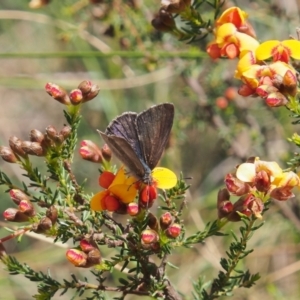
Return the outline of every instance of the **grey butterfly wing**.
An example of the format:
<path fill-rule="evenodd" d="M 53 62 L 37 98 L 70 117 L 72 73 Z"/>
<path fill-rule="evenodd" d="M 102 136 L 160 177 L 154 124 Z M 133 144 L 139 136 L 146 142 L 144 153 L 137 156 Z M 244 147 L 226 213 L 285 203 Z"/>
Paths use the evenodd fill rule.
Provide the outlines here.
<path fill-rule="evenodd" d="M 146 163 L 150 168 L 151 170 L 157 165 L 168 142 L 171 130 L 173 124 L 174 114 L 174 105 L 170 103 L 165 103 L 158 105 L 154 106 L 143 112 L 137 115 L 136 122 L 136 126 L 141 150 Z"/>
<path fill-rule="evenodd" d="M 140 146 L 138 134 L 136 128 L 136 122 L 137 114 L 133 112 L 126 112 L 114 119 L 107 127 L 104 133 L 108 136 L 113 136 L 120 137 L 126 140 L 128 143 L 140 158 L 142 154 Z"/>
<path fill-rule="evenodd" d="M 122 137 L 117 136 L 113 135 L 107 135 L 105 131 L 105 133 L 99 131 L 100 134 L 103 139 L 109 147 L 113 153 L 124 165 L 128 167 L 131 172 L 137 179 L 141 179 L 144 177 L 145 173 L 145 169 L 143 164 L 139 159 L 135 152 L 127 140 Z"/>

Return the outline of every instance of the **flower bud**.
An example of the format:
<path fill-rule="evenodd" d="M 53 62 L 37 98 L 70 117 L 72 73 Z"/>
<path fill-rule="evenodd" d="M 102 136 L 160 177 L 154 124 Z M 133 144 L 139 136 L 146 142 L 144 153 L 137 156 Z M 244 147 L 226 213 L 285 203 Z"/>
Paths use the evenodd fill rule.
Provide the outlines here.
<path fill-rule="evenodd" d="M 78 88 L 82 93 L 84 95 L 88 94 L 91 91 L 92 87 L 92 82 L 88 80 L 85 80 L 81 82 L 78 86 Z"/>
<path fill-rule="evenodd" d="M 271 185 L 270 178 L 268 174 L 265 170 L 261 170 L 263 171 L 260 171 L 256 174 L 254 184 L 258 191 L 263 192 L 267 192 L 269 189 Z"/>
<path fill-rule="evenodd" d="M 99 148 L 96 144 L 89 140 L 83 140 L 81 143 L 81 147 L 79 148 L 79 152 L 82 158 L 89 161 L 97 163 L 101 163 L 103 161 L 103 157 Z"/>
<path fill-rule="evenodd" d="M 149 213 L 147 217 L 148 221 L 147 219 L 147 225 L 148 225 L 150 229 L 155 230 L 157 232 L 159 230 L 159 226 L 157 218 L 150 212 Z"/>
<path fill-rule="evenodd" d="M 271 191 L 270 196 L 271 197 L 277 200 L 281 201 L 285 201 L 295 196 L 292 192 L 292 187 L 288 186 L 282 186 L 284 187 L 279 187 L 275 188 Z"/>
<path fill-rule="evenodd" d="M 271 92 L 265 100 L 266 104 L 271 107 L 276 107 L 285 106 L 288 102 L 288 100 L 282 93 L 278 92 L 273 92 L 272 94 Z"/>
<path fill-rule="evenodd" d="M 24 199 L 22 200 L 21 200 L 18 207 L 19 207 L 19 211 L 31 217 L 35 215 L 35 210 L 33 205 L 29 200 L 25 199 Z"/>
<path fill-rule="evenodd" d="M 38 130 L 37 129 L 33 129 L 32 131 L 31 129 L 30 136 L 30 141 L 32 142 L 36 142 L 40 143 L 42 142 L 44 138 L 44 134 Z"/>
<path fill-rule="evenodd" d="M 46 217 L 50 219 L 53 225 L 54 224 L 55 224 L 58 218 L 58 212 L 55 206 L 54 207 L 53 205 L 49 207 L 46 212 Z"/>
<path fill-rule="evenodd" d="M 112 156 L 112 152 L 110 148 L 109 148 L 107 144 L 103 144 L 105 145 L 101 148 L 101 152 L 104 159 L 109 162 L 111 160 Z"/>
<path fill-rule="evenodd" d="M 172 238 L 176 238 L 180 235 L 181 231 L 181 225 L 176 223 L 175 223 L 171 225 L 166 229 L 166 233 L 168 237 Z"/>
<path fill-rule="evenodd" d="M 83 98 L 83 95 L 81 90 L 79 89 L 75 89 L 71 91 L 69 95 L 71 103 L 74 105 L 77 105 L 81 103 Z"/>
<path fill-rule="evenodd" d="M 267 98 L 270 93 L 277 92 L 278 90 L 275 86 L 271 85 L 268 85 L 264 84 L 266 85 L 261 85 L 256 88 L 256 92 L 260 97 L 264 99 Z"/>
<path fill-rule="evenodd" d="M 70 105 L 71 103 L 66 91 L 61 87 L 55 84 L 51 83 L 47 83 L 45 87 L 47 93 L 53 98 L 59 102 L 65 105 Z"/>
<path fill-rule="evenodd" d="M 76 249 L 69 249 L 66 253 L 66 257 L 74 266 L 79 267 L 85 267 L 87 263 L 87 253 L 86 255 L 83 251 Z"/>
<path fill-rule="evenodd" d="M 226 185 L 227 189 L 230 193 L 234 195 L 239 196 L 243 195 L 249 192 L 250 188 L 250 185 L 247 183 L 242 181 L 237 178 L 232 174 L 231 175 L 230 173 L 225 176 L 225 180 L 224 181 Z"/>
<path fill-rule="evenodd" d="M 130 216 L 134 216 L 138 215 L 139 211 L 139 205 L 137 203 L 133 202 L 131 203 L 129 203 L 127 207 L 127 212 Z"/>
<path fill-rule="evenodd" d="M 153 185 L 146 185 L 142 190 L 140 193 L 139 198 L 140 201 L 144 203 L 148 203 L 151 202 L 157 198 L 157 190 L 155 186 Z"/>
<path fill-rule="evenodd" d="M 98 85 L 92 85 L 90 92 L 86 94 L 84 94 L 82 101 L 82 103 L 84 103 L 93 99 L 97 96 L 100 90 L 100 89 Z"/>
<path fill-rule="evenodd" d="M 71 133 L 71 129 L 72 130 L 70 126 L 66 125 L 65 125 L 60 132 L 60 136 L 61 134 L 64 138 L 65 139 L 69 137 Z"/>
<path fill-rule="evenodd" d="M 4 146 L 0 146 L 0 155 L 4 161 L 11 163 L 15 163 L 19 160 L 17 158 L 11 149 L 11 148 Z"/>
<path fill-rule="evenodd" d="M 99 185 L 104 188 L 107 189 L 112 183 L 116 176 L 116 175 L 111 172 L 107 171 L 104 171 L 100 174 L 99 179 Z"/>
<path fill-rule="evenodd" d="M 290 70 L 289 71 L 288 69 L 283 77 L 283 82 L 282 82 L 284 90 L 283 93 L 294 97 L 297 93 L 297 78 L 295 74 Z"/>
<path fill-rule="evenodd" d="M 169 227 L 173 221 L 173 218 L 170 212 L 165 212 L 162 216 L 161 214 L 160 221 L 160 226 L 162 230 L 163 228 L 163 230 Z"/>
<path fill-rule="evenodd" d="M 105 209 L 112 212 L 116 211 L 121 208 L 121 205 L 118 199 L 117 200 L 114 196 L 108 195 L 102 200 L 104 201 L 104 205 Z"/>
<path fill-rule="evenodd" d="M 51 219 L 50 219 L 47 217 L 43 217 L 38 224 L 37 229 L 34 231 L 37 233 L 43 233 L 47 231 L 52 228 L 52 223 Z"/>
<path fill-rule="evenodd" d="M 12 150 L 15 154 L 20 156 L 23 157 L 27 157 L 27 155 L 22 149 L 21 144 L 22 146 L 22 141 L 18 138 L 15 136 L 11 136 L 9 140 L 9 145 Z"/>
<path fill-rule="evenodd" d="M 3 212 L 3 216 L 5 220 L 13 222 L 25 222 L 29 220 L 29 216 L 26 215 L 18 210 L 19 209 L 13 208 L 8 208 Z"/>
<path fill-rule="evenodd" d="M 152 25 L 156 30 L 161 31 L 168 32 L 166 31 L 171 31 L 176 28 L 176 25 L 174 20 L 171 14 L 163 9 L 160 9 L 160 10 L 153 20 L 151 22 Z"/>
<path fill-rule="evenodd" d="M 36 142 L 27 141 L 23 141 L 21 145 L 22 149 L 26 154 L 31 155 L 39 156 L 43 156 L 45 155 L 44 150 L 40 143 Z"/>
<path fill-rule="evenodd" d="M 220 190 L 219 189 L 217 201 L 218 217 L 220 219 L 229 215 L 233 209 L 233 205 L 230 201 L 230 195 L 227 189 L 225 188 L 224 188 Z"/>
<path fill-rule="evenodd" d="M 141 234 L 141 240 L 143 244 L 151 244 L 156 243 L 159 239 L 158 233 L 155 231 L 151 229 L 145 229 Z"/>
<path fill-rule="evenodd" d="M 47 125 L 46 131 L 45 129 L 47 135 L 51 140 L 55 140 L 57 135 L 57 131 L 55 127 L 51 125 L 49 125 L 48 127 Z"/>
<path fill-rule="evenodd" d="M 89 266 L 96 265 L 96 264 L 100 264 L 101 262 L 101 254 L 99 250 L 94 248 L 93 250 L 92 248 L 92 250 L 88 252 L 87 258 L 87 262 Z"/>
<path fill-rule="evenodd" d="M 87 253 L 94 249 L 98 249 L 98 247 L 96 243 L 91 239 L 87 239 L 85 238 L 81 240 L 80 239 L 80 243 L 79 245 L 83 252 Z"/>
<path fill-rule="evenodd" d="M 15 204 L 19 205 L 20 201 L 25 200 L 29 201 L 29 197 L 22 191 L 18 189 L 11 189 L 9 192 L 9 194 L 11 198 Z"/>

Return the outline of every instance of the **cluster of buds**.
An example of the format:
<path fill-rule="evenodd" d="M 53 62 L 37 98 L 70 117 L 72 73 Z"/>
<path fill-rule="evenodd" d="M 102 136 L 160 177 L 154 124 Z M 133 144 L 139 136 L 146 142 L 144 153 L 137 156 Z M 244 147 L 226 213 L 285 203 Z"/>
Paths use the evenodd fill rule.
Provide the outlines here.
<path fill-rule="evenodd" d="M 36 129 L 31 130 L 30 135 L 29 141 L 23 141 L 15 136 L 10 137 L 9 142 L 9 147 L 3 146 L 0 147 L 0 155 L 2 159 L 8 162 L 13 163 L 20 161 L 20 158 L 26 158 L 30 155 L 39 156 L 45 156 L 49 148 L 59 146 L 61 146 L 70 134 L 71 132 L 71 127 L 67 126 L 64 126 L 61 131 L 57 131 L 54 126 L 51 125 L 46 128 L 45 133 L 43 133 Z"/>
<path fill-rule="evenodd" d="M 100 148 L 93 142 L 89 140 L 82 140 L 80 144 L 79 153 L 81 157 L 85 160 L 93 162 L 102 164 L 111 160 L 112 154 L 111 150 L 110 149 L 106 144 L 101 148 Z"/>
<path fill-rule="evenodd" d="M 300 59 L 299 49 L 300 47 L 300 41 L 292 39 L 283 41 L 279 41 L 273 40 L 264 42 L 260 44 L 252 27 L 247 20 L 248 15 L 237 7 L 231 7 L 225 11 L 216 22 L 214 32 L 215 36 L 215 40 L 210 43 L 207 48 L 208 54 L 214 59 L 221 57 L 230 58 L 239 58 L 234 77 L 242 81 L 242 85 L 239 89 L 238 93 L 243 96 L 259 96 L 264 99 L 267 105 L 271 107 L 275 107 L 287 105 L 290 99 L 296 96 L 297 92 L 297 72 L 289 62 L 291 58 L 296 59 Z M 273 61 L 269 62 L 270 58 Z"/>
<path fill-rule="evenodd" d="M 98 86 L 92 83 L 91 81 L 85 80 L 80 83 L 77 88 L 72 90 L 69 94 L 66 91 L 66 90 L 56 84 L 52 83 L 47 83 L 45 87 L 46 92 L 53 98 L 59 102 L 65 105 L 77 105 L 83 103 L 84 103 L 93 99 L 98 95 L 99 91 L 100 90 Z"/>
<path fill-rule="evenodd" d="M 279 201 L 285 201 L 293 197 L 292 188 L 300 186 L 300 180 L 297 174 L 291 171 L 285 172 L 282 170 L 276 162 L 272 162 L 262 161 L 257 158 L 250 158 L 248 161 L 238 166 L 233 174 L 226 174 L 225 179 L 226 189 L 220 190 L 218 196 L 218 214 L 219 218 L 225 218 L 230 221 L 239 221 L 241 214 L 248 216 L 253 215 L 258 218 L 261 218 L 265 202 L 272 198 Z M 230 200 L 230 195 L 233 195 L 241 197 L 233 204 Z"/>
<path fill-rule="evenodd" d="M 160 218 L 158 223 L 157 218 L 151 213 L 148 214 L 148 228 L 144 230 L 141 234 L 141 244 L 144 249 L 150 249 L 156 251 L 159 249 L 161 244 L 167 243 L 170 239 L 174 239 L 178 237 L 181 233 L 181 225 L 174 222 L 174 219 L 170 212 L 165 212 Z"/>
<path fill-rule="evenodd" d="M 82 239 L 80 242 L 79 247 L 76 249 L 70 249 L 66 252 L 66 256 L 69 261 L 75 266 L 77 267 L 88 268 L 90 267 L 101 263 L 101 254 L 96 243 L 93 240 L 89 239 Z"/>
<path fill-rule="evenodd" d="M 3 214 L 4 219 L 8 221 L 15 222 L 25 222 L 29 220 L 30 218 L 34 217 L 36 213 L 33 205 L 28 196 L 22 191 L 18 189 L 12 189 L 8 192 L 13 202 L 17 205 L 18 205 L 18 208 L 9 208 L 4 211 Z"/>

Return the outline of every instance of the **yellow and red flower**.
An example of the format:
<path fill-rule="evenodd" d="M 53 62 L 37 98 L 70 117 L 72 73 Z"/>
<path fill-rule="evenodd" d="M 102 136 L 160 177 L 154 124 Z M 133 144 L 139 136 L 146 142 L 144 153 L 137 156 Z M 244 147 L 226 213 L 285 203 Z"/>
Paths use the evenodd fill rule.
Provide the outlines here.
<path fill-rule="evenodd" d="M 256 50 L 256 56 L 258 60 L 266 60 L 272 58 L 273 62 L 280 61 L 287 63 L 289 62 L 290 58 L 291 57 L 298 60 L 300 59 L 300 41 L 291 39 L 289 40 L 282 41 L 274 40 L 267 41 L 261 44 Z"/>
<path fill-rule="evenodd" d="M 116 175 L 108 171 L 104 171 L 99 178 L 99 185 L 106 189 L 94 195 L 91 200 L 90 205 L 91 209 L 97 211 L 109 210 L 110 211 L 117 211 L 135 200 L 138 190 L 140 202 L 145 207 L 150 207 L 150 203 L 154 201 L 157 197 L 157 188 L 165 189 L 169 189 L 175 186 L 177 182 L 177 177 L 171 170 L 159 167 L 155 168 L 152 172 L 153 183 L 151 185 L 141 184 L 135 177 L 127 175 L 124 167 L 121 167 Z"/>

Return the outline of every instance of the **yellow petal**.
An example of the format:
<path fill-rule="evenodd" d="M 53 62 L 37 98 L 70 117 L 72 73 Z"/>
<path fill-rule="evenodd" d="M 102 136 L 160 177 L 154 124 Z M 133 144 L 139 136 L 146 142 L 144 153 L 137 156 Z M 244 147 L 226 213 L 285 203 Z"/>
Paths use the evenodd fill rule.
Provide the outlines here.
<path fill-rule="evenodd" d="M 136 178 L 132 177 L 133 176 L 128 176 L 124 167 L 123 165 L 118 171 L 115 178 L 112 183 L 110 187 L 116 185 L 120 185 L 127 184 L 129 186 L 136 182 L 137 181 Z"/>
<path fill-rule="evenodd" d="M 236 177 L 240 180 L 244 182 L 253 182 L 254 179 L 256 174 L 256 169 L 255 164 L 251 163 L 243 163 L 237 168 L 236 173 Z"/>
<path fill-rule="evenodd" d="M 175 186 L 177 182 L 177 177 L 175 173 L 168 169 L 166 168 L 158 167 L 154 169 L 153 168 L 152 175 L 153 178 L 157 184 L 157 187 L 163 189 L 169 189 Z"/>
<path fill-rule="evenodd" d="M 137 192 L 137 190 L 135 184 L 127 185 L 129 184 L 120 184 L 116 185 L 111 185 L 109 188 L 109 192 L 110 192 L 115 196 L 122 202 L 126 204 L 129 203 L 133 202 L 136 196 Z"/>
<path fill-rule="evenodd" d="M 272 51 L 277 47 L 280 45 L 280 41 L 276 40 L 272 40 L 262 43 L 256 50 L 256 56 L 258 60 L 265 60 L 271 57 L 272 55 Z"/>
<path fill-rule="evenodd" d="M 109 192 L 108 190 L 104 190 L 104 191 L 99 192 L 92 197 L 90 202 L 90 206 L 92 210 L 97 211 L 102 211 L 103 209 L 102 204 L 101 206 L 101 201 Z"/>
<path fill-rule="evenodd" d="M 290 39 L 292 40 L 288 40 L 282 41 L 282 44 L 287 47 L 288 47 L 291 52 L 290 56 L 294 58 L 295 59 L 299 60 L 300 58 L 300 50 L 299 52 L 300 46 L 300 41 Z"/>

